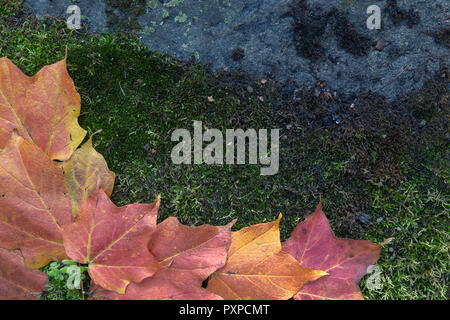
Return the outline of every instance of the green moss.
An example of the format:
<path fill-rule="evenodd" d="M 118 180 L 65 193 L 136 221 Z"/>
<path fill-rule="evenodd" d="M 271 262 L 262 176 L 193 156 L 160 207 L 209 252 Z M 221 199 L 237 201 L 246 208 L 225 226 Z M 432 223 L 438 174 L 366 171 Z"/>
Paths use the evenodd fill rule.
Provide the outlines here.
<path fill-rule="evenodd" d="M 72 289 L 68 289 L 67 283 L 71 275 L 71 273 L 67 271 L 69 265 L 77 265 L 76 261 L 68 260 L 63 260 L 62 262 L 58 261 L 52 262 L 48 265 L 40 269 L 43 272 L 47 274 L 49 280 L 45 290 L 40 297 L 43 300 L 83 300 L 83 292 L 89 292 L 90 284 L 90 279 L 87 270 L 87 266 L 80 266 L 80 271 L 79 288 L 76 288 L 76 284 Z"/>
<path fill-rule="evenodd" d="M 188 18 L 188 16 L 184 13 L 180 11 L 179 13 L 174 19 L 175 22 L 182 23 L 186 22 L 186 21 Z"/>
<path fill-rule="evenodd" d="M 159 5 L 160 1 L 158 0 L 147 0 L 146 2 L 147 6 L 153 9 L 157 8 Z"/>
<path fill-rule="evenodd" d="M 165 55 L 148 51 L 132 35 L 108 34 L 99 36 L 67 30 L 64 21 L 40 21 L 26 16 L 20 5 L 0 0 L 0 56 L 7 56 L 30 76 L 43 66 L 60 60 L 64 55 L 64 47 L 68 45 L 68 69 L 82 98 L 81 125 L 91 133 L 103 129 L 94 139 L 95 148 L 103 154 L 111 169 L 118 174 L 112 199 L 118 205 L 136 202 L 152 202 L 160 192 L 163 198 L 159 221 L 169 216 L 177 216 L 185 224 L 225 224 L 237 218 L 235 230 L 248 225 L 273 220 L 281 211 L 284 217 L 281 226 L 282 239 L 286 239 L 297 223 L 313 210 L 322 194 L 324 207 L 337 236 L 381 242 L 389 237 L 396 237 L 395 241 L 383 250 L 379 264 L 385 281 L 381 290 L 369 291 L 363 285 L 365 297 L 372 299 L 445 299 L 448 270 L 448 144 L 443 131 L 435 131 L 435 142 L 422 147 L 413 134 L 423 138 L 433 122 L 443 121 L 448 112 L 448 93 L 431 85 L 408 100 L 398 102 L 405 114 L 382 115 L 393 110 L 380 97 L 368 97 L 358 114 L 338 113 L 356 121 L 344 121 L 339 125 L 326 121 L 326 101 L 308 92 L 299 93 L 300 101 L 285 101 L 279 84 L 269 81 L 265 84 L 238 73 L 211 74 L 205 66 L 181 63 Z M 281 128 L 280 172 L 276 175 L 265 177 L 259 175 L 259 167 L 250 165 L 218 166 L 196 165 L 183 166 L 173 165 L 169 153 L 175 144 L 169 138 L 175 128 L 192 129 L 192 120 L 202 120 L 205 126 L 222 130 L 229 128 Z M 372 218 L 368 225 L 361 224 L 357 218 L 363 211 Z M 428 123 L 420 129 L 413 124 L 419 124 L 423 113 Z M 365 111 L 370 105 L 374 117 L 368 117 Z M 402 122 L 393 128 L 392 119 Z M 215 103 L 208 102 L 209 95 L 214 97 Z M 264 104 L 259 100 L 258 96 L 264 96 Z M 20 19 L 11 19 L 15 12 Z M 254 89 L 251 94 L 247 89 L 248 85 Z"/>
<path fill-rule="evenodd" d="M 4 18 L 7 18 L 12 17 L 23 11 L 22 2 L 21 0 L 0 0 L 0 16 Z"/>
<path fill-rule="evenodd" d="M 172 0 L 164 4 L 164 6 L 169 7 L 176 7 L 183 3 L 185 1 L 183 0 Z"/>
<path fill-rule="evenodd" d="M 164 9 L 162 9 L 162 17 L 163 19 L 167 19 L 169 16 L 170 15 L 168 10 Z"/>

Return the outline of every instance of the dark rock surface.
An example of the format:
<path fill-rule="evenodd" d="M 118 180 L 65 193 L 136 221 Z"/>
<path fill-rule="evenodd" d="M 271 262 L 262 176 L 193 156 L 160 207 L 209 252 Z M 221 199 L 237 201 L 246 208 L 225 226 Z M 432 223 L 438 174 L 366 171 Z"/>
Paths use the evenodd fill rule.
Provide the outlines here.
<path fill-rule="evenodd" d="M 186 60 L 193 57 L 203 63 L 209 62 L 214 70 L 226 68 L 233 70 L 239 69 L 258 77 L 267 76 L 280 81 L 289 81 L 293 91 L 311 88 L 320 80 L 327 90 L 342 98 L 355 96 L 368 91 L 381 94 L 391 101 L 399 96 L 421 88 L 426 80 L 431 78 L 443 64 L 450 61 L 449 47 L 450 1 L 446 0 L 388 0 L 384 1 L 366 0 L 156 0 L 139 1 L 109 0 L 57 0 L 25 0 L 37 15 L 52 14 L 67 16 L 65 12 L 69 5 L 76 4 L 80 7 L 84 21 L 92 32 L 102 32 L 112 29 L 133 28 L 150 49 L 165 52 Z M 367 15 L 366 10 L 369 5 L 378 5 L 382 12 L 382 30 L 369 30 L 366 25 Z"/>

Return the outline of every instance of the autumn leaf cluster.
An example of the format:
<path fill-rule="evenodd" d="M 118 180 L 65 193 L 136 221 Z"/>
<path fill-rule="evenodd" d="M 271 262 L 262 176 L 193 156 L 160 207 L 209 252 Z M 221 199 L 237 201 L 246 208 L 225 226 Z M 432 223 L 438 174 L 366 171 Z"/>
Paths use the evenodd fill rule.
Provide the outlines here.
<path fill-rule="evenodd" d="M 36 299 L 44 289 L 48 277 L 38 269 L 53 261 L 71 259 L 87 266 L 91 281 L 91 299 L 266 299 L 363 299 L 358 283 L 369 267 L 379 259 L 381 245 L 365 241 L 335 238 L 320 203 L 315 212 L 297 226 L 288 240 L 281 244 L 279 227 L 282 214 L 275 221 L 254 225 L 232 232 L 234 221 L 224 226 L 203 225 L 194 227 L 181 224 L 174 216 L 157 224 L 160 196 L 151 204 L 136 203 L 117 208 L 109 198 L 114 186 L 115 174 L 109 170 L 104 158 L 93 148 L 92 136 L 82 145 L 87 132 L 78 125 L 81 101 L 66 68 L 66 59 L 44 68 L 32 77 L 25 76 L 9 59 L 1 58 L 0 63 L 0 299 Z"/>

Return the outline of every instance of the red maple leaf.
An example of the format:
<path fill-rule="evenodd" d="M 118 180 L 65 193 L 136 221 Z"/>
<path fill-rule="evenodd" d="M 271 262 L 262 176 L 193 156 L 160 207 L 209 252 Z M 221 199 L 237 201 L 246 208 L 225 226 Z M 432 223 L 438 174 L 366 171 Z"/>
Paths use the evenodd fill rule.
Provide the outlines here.
<path fill-rule="evenodd" d="M 369 241 L 345 239 L 336 238 L 322 209 L 320 202 L 315 212 L 307 217 L 305 221 L 297 226 L 288 240 L 284 242 L 282 247 L 284 251 L 290 254 L 304 267 L 326 271 L 328 275 L 305 285 L 293 298 L 300 300 L 343 300 L 363 299 L 358 283 L 366 273 L 369 266 L 374 264 L 379 258 L 382 245 L 376 244 Z"/>

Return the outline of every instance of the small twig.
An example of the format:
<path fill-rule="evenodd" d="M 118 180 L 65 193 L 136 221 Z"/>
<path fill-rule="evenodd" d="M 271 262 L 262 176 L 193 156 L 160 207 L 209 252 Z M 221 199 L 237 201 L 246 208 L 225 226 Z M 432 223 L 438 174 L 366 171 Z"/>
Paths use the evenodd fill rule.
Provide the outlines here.
<path fill-rule="evenodd" d="M 392 83 L 393 82 L 401 76 L 410 66 L 411 65 L 406 65 L 394 78 L 380 88 L 379 90 L 381 90 Z"/>
<path fill-rule="evenodd" d="M 124 96 L 126 96 L 124 91 L 120 83 L 120 82 L 119 80 L 119 85 L 121 92 L 123 95 Z"/>
<path fill-rule="evenodd" d="M 158 170 L 162 181 L 165 189 L 167 193 L 169 193 L 168 188 L 166 184 L 161 171 L 159 170 Z"/>

